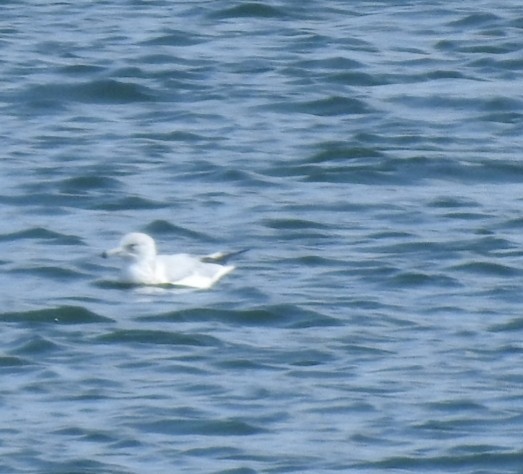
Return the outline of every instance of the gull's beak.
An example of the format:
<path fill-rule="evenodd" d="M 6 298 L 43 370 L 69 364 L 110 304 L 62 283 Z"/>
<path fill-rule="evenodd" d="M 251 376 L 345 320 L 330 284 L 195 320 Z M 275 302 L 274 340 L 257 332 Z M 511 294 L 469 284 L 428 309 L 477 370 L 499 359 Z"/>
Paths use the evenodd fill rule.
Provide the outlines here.
<path fill-rule="evenodd" d="M 100 255 L 104 258 L 109 258 L 109 257 L 122 254 L 123 250 L 123 249 L 119 247 L 106 251 L 105 251 Z"/>

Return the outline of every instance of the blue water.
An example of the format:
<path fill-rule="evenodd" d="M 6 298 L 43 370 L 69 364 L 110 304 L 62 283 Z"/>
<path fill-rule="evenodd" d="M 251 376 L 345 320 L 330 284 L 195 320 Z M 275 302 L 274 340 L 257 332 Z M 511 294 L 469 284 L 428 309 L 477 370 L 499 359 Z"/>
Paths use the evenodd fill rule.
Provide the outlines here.
<path fill-rule="evenodd" d="M 281 2 L 184 2 L 128 0 L 41 2 L 3 1 L 0 20 L 1 268 L 0 315 L 0 473 L 263 473 L 398 472 L 522 473 L 523 323 L 523 85 L 523 14 L 518 1 L 406 2 Z M 98 257 L 130 230 L 151 233 L 162 251 L 203 253 L 251 248 L 236 260 L 238 268 L 210 290 L 126 288 L 116 283 L 117 264 Z"/>

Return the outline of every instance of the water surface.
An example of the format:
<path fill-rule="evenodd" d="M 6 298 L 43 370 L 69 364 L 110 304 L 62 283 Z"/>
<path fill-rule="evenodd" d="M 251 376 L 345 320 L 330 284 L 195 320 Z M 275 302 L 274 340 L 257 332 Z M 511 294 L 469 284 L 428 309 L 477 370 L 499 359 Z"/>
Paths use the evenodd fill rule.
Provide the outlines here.
<path fill-rule="evenodd" d="M 225 2 L 109 1 L 101 2 L 4 2 L 0 24 L 1 61 L 0 92 L 2 163 L 0 201 L 2 213 L 0 319 L 1 421 L 0 472 L 106 473 L 181 472 L 244 473 L 410 472 L 517 473 L 522 466 L 520 401 L 523 393 L 522 351 L 523 203 L 521 54 L 523 19 L 518 2 L 373 2 Z M 237 260 L 238 269 L 209 291 L 131 288 L 115 284 L 117 266 L 98 257 L 125 233 L 136 230 L 152 234 L 164 252 L 208 253 L 219 250 L 251 248 Z"/>

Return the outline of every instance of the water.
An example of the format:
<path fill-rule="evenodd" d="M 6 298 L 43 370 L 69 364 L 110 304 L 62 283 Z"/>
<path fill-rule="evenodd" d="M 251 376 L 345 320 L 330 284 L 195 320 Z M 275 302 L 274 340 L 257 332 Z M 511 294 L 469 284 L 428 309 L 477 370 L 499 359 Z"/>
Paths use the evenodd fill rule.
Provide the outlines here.
<path fill-rule="evenodd" d="M 0 472 L 98 473 L 189 472 L 223 473 L 338 472 L 410 472 L 517 473 L 523 464 L 521 446 L 523 237 L 521 56 L 523 19 L 519 2 L 336 2 L 170 2 L 166 1 L 40 2 L 34 1 L 2 3 L 0 91 L 2 166 L 0 199 L 2 216 L 0 369 L 1 375 Z M 116 267 L 98 257 L 125 233 L 137 230 L 153 234 L 162 250 L 201 253 L 249 247 L 250 252 L 237 258 L 238 269 L 209 291 L 131 289 L 115 284 Z"/>

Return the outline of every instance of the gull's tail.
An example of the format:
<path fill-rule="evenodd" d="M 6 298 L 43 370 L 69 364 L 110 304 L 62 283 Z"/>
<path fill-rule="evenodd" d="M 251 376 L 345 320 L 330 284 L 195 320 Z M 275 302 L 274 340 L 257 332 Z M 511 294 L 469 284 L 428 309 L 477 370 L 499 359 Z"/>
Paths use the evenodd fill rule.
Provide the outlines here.
<path fill-rule="evenodd" d="M 250 249 L 242 249 L 242 250 L 230 252 L 217 252 L 206 256 L 199 259 L 203 262 L 208 263 L 225 263 L 231 258 L 244 253 Z"/>

